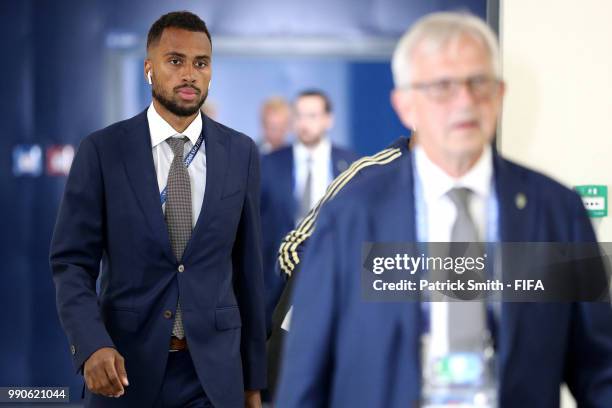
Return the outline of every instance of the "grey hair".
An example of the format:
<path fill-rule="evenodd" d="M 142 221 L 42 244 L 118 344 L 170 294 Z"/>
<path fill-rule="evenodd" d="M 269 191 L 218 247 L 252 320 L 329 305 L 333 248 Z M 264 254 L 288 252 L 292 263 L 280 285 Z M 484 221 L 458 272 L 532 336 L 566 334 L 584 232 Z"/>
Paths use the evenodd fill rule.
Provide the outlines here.
<path fill-rule="evenodd" d="M 425 41 L 433 49 L 438 49 L 463 35 L 467 35 L 481 42 L 488 51 L 494 72 L 497 77 L 501 79 L 501 71 L 500 52 L 497 37 L 488 25 L 481 19 L 471 14 L 463 12 L 436 12 L 420 18 L 400 39 L 395 49 L 392 59 L 392 70 L 395 88 L 410 86 L 410 73 L 412 54 L 416 47 Z"/>

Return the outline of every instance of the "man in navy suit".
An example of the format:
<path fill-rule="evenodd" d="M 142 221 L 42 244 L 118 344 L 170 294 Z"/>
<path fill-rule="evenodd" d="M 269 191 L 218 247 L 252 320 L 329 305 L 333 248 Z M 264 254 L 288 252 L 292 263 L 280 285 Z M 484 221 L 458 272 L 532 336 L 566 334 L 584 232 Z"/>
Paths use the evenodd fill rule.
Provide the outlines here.
<path fill-rule="evenodd" d="M 187 11 L 164 14 L 149 30 L 144 74 L 152 88 L 153 101 L 149 108 L 138 115 L 91 134 L 82 141 L 68 179 L 51 246 L 50 258 L 56 290 L 59 316 L 69 340 L 76 370 L 85 375 L 87 407 L 211 407 L 261 406 L 258 389 L 265 388 L 265 328 L 261 258 L 259 153 L 251 139 L 206 117 L 199 111 L 207 96 L 211 75 L 212 42 L 204 21 Z M 96 294 L 96 280 L 100 274 L 100 294 Z"/>
<path fill-rule="evenodd" d="M 286 233 L 293 229 L 323 195 L 329 183 L 352 163 L 357 157 L 353 152 L 332 144 L 327 135 L 333 124 L 332 104 L 327 95 L 320 90 L 305 90 L 298 95 L 294 103 L 294 128 L 297 139 L 293 145 L 282 148 L 262 157 L 261 211 L 263 238 L 263 259 L 266 296 L 266 318 L 269 323 L 275 305 L 281 293 L 285 280 L 275 270 L 275 263 L 279 245 Z"/>
<path fill-rule="evenodd" d="M 294 292 L 292 313 L 276 403 L 283 407 L 404 407 L 436 404 L 425 391 L 431 378 L 423 374 L 441 369 L 427 365 L 425 344 L 433 349 L 434 320 L 448 328 L 448 338 L 457 332 L 448 316 L 467 305 L 482 304 L 487 302 L 453 302 L 425 305 L 418 302 L 366 302 L 362 296 L 362 244 L 368 242 L 425 242 L 458 241 L 459 231 L 465 237 L 468 231 L 481 241 L 520 242 L 595 242 L 595 235 L 578 195 L 549 178 L 499 157 L 491 145 L 504 93 L 497 42 L 491 30 L 477 17 L 455 13 L 438 13 L 424 17 L 400 40 L 393 57 L 394 89 L 391 102 L 403 123 L 418 133 L 416 147 L 383 166 L 369 166 L 322 208 L 313 236 L 309 240 Z M 495 338 L 488 358 L 495 359 L 493 407 L 559 407 L 559 384 L 566 382 L 580 406 L 605 407 L 612 405 L 612 314 L 609 303 L 568 302 L 564 303 L 505 303 L 482 327 L 493 331 Z M 485 313 L 463 320 L 469 325 Z M 439 343 L 451 344 L 451 340 L 438 338 Z M 474 393 L 473 405 L 482 398 Z M 446 314 L 434 315 L 443 306 Z"/>
<path fill-rule="evenodd" d="M 294 101 L 294 126 L 296 140 L 294 144 L 263 156 L 262 161 L 262 178 L 261 207 L 263 238 L 263 259 L 266 296 L 266 319 L 268 332 L 270 333 L 272 314 L 285 285 L 285 278 L 274 268 L 279 246 L 285 234 L 294 228 L 324 194 L 329 183 L 349 166 L 358 157 L 352 152 L 332 144 L 327 135 L 333 124 L 332 104 L 328 96 L 320 90 L 303 90 Z M 273 347 L 269 351 L 270 363 L 269 383 L 273 388 L 279 351 Z"/>

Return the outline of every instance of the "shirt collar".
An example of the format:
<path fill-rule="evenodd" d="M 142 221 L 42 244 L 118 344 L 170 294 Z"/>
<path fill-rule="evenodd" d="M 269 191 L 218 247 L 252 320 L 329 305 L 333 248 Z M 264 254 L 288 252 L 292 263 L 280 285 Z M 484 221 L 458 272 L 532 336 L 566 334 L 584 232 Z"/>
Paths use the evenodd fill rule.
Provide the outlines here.
<path fill-rule="evenodd" d="M 306 161 L 309 156 L 313 162 L 325 160 L 330 157 L 331 143 L 325 135 L 318 144 L 311 149 L 307 147 L 298 140 L 294 144 L 294 153 L 296 161 Z"/>
<path fill-rule="evenodd" d="M 453 178 L 446 173 L 439 167 L 431 161 L 423 149 L 417 144 L 414 151 L 416 171 L 421 181 L 424 196 L 427 201 L 436 200 L 440 198 L 453 188 L 458 187 L 466 187 L 476 194 L 484 198 L 488 197 L 491 191 L 491 184 L 493 173 L 492 151 L 491 146 L 487 144 L 484 148 L 480 157 L 468 172 L 458 179 Z"/>
<path fill-rule="evenodd" d="M 202 131 L 203 122 L 201 112 L 199 111 L 196 117 L 182 133 L 177 132 L 166 120 L 161 117 L 154 107 L 152 102 L 147 111 L 147 119 L 148 119 L 152 148 L 163 142 L 169 138 L 180 134 L 187 137 L 192 144 L 195 145 Z"/>

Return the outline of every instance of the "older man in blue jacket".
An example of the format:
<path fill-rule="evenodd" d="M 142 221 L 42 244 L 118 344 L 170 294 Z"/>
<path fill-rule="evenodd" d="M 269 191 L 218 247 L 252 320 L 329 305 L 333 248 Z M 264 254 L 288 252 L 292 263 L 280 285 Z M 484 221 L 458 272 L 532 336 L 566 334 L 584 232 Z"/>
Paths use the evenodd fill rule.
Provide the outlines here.
<path fill-rule="evenodd" d="M 296 284 L 277 405 L 284 407 L 386 407 L 441 406 L 460 403 L 472 406 L 529 407 L 559 407 L 559 386 L 566 381 L 580 406 L 612 407 L 612 312 L 607 302 L 523 303 L 502 303 L 501 310 L 478 327 L 494 332 L 495 342 L 486 355 L 496 361 L 496 369 L 488 372 L 495 386 L 490 395 L 431 395 L 432 385 L 426 350 L 435 342 L 447 344 L 460 329 L 449 317 L 477 302 L 447 302 L 442 316 L 432 312 L 440 306 L 425 308 L 421 302 L 367 302 L 362 295 L 362 244 L 369 242 L 441 242 L 466 241 L 533 242 L 595 242 L 594 233 L 579 197 L 553 180 L 499 157 L 491 145 L 504 94 L 497 41 L 489 28 L 477 17 L 455 13 L 438 13 L 424 17 L 399 41 L 393 60 L 395 88 L 391 102 L 403 123 L 418 134 L 415 148 L 383 166 L 368 166 L 323 208 L 305 254 Z M 447 327 L 445 339 L 432 339 L 434 321 Z M 486 315 L 464 315 L 462 321 L 471 325 Z"/>

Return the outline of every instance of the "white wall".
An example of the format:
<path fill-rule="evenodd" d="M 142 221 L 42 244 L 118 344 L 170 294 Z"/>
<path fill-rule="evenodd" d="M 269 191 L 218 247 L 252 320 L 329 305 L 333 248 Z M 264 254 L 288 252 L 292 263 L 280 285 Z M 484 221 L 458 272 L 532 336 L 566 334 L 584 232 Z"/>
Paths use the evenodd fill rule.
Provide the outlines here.
<path fill-rule="evenodd" d="M 543 171 L 569 186 L 581 184 L 604 184 L 612 188 L 612 20 L 612 0 L 502 0 L 500 10 L 500 38 L 502 46 L 503 74 L 508 85 L 500 131 L 501 138 L 500 151 L 511 159 Z M 600 241 L 612 242 L 612 220 L 608 217 L 593 222 Z M 562 394 L 562 407 L 572 407 L 576 405 L 565 388 Z"/>
<path fill-rule="evenodd" d="M 508 86 L 501 126 L 501 140 L 500 151 L 507 157 L 540 170 L 569 186 L 581 184 L 604 184 L 612 188 L 612 19 L 612 0 L 502 0 L 500 10 L 500 38 L 502 46 L 503 74 Z M 599 241 L 612 242 L 612 220 L 607 217 L 594 222 Z"/>

